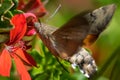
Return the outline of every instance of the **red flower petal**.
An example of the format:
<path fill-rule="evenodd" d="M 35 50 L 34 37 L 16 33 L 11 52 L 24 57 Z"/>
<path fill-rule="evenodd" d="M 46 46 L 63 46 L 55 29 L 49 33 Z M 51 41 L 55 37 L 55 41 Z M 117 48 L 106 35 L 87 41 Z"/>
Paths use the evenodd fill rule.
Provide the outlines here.
<path fill-rule="evenodd" d="M 41 0 L 35 0 L 33 6 L 32 4 L 31 9 L 38 8 L 36 7 L 42 6 L 42 4 Z M 32 1 L 34 0 L 30 0 Z"/>
<path fill-rule="evenodd" d="M 37 20 L 37 17 L 32 13 L 24 13 L 25 18 L 27 18 L 31 16 L 32 17 Z"/>
<path fill-rule="evenodd" d="M 18 9 L 20 9 L 20 10 L 24 8 L 25 5 L 24 0 L 19 0 Z"/>
<path fill-rule="evenodd" d="M 33 13 L 37 16 L 40 17 L 46 14 L 46 10 L 43 5 L 41 1 L 42 0 L 30 0 L 24 7 L 22 10 L 25 12 L 29 12 Z"/>
<path fill-rule="evenodd" d="M 35 29 L 30 29 L 32 30 L 28 30 L 26 34 L 26 36 L 31 36 L 36 34 L 36 33 Z"/>
<path fill-rule="evenodd" d="M 37 20 L 37 18 L 34 14 L 30 13 L 24 13 L 24 15 L 26 18 L 28 28 L 33 28 L 34 24 L 34 22 L 38 21 Z"/>
<path fill-rule="evenodd" d="M 47 12 L 45 8 L 43 7 L 45 6 L 39 6 L 39 7 L 31 9 L 32 10 L 30 10 L 26 12 L 30 12 L 34 14 L 38 17 L 40 17 L 44 16 Z"/>
<path fill-rule="evenodd" d="M 25 18 L 26 16 L 27 26 L 28 26 L 27 29 L 25 36 L 31 36 L 35 34 L 36 34 L 36 32 L 33 26 L 34 26 L 34 22 L 38 21 L 37 20 L 37 17 L 32 13 L 24 13 Z"/>
<path fill-rule="evenodd" d="M 18 14 L 14 16 L 13 17 L 11 20 L 12 24 L 16 27 L 14 29 L 10 31 L 10 40 L 9 44 L 12 44 L 18 42 L 24 35 L 26 31 L 27 27 L 25 16 L 22 14 Z"/>
<path fill-rule="evenodd" d="M 23 51 L 20 47 L 18 50 L 17 49 L 15 53 L 24 61 L 30 65 L 37 66 L 35 61 L 29 54 L 24 51 L 23 53 Z"/>
<path fill-rule="evenodd" d="M 19 58 L 20 57 L 18 57 L 15 55 L 13 55 L 14 60 L 16 65 L 17 70 L 20 75 L 20 80 L 31 80 L 31 78 L 25 67 L 22 62 Z"/>
<path fill-rule="evenodd" d="M 1 52 L 3 53 L 0 55 L 0 75 L 9 77 L 10 76 L 11 62 L 11 58 L 8 51 L 5 49 Z"/>
<path fill-rule="evenodd" d="M 36 0 L 36 1 L 31 8 L 32 9 L 28 11 L 31 12 L 35 14 L 36 16 L 41 17 L 45 15 L 46 13 L 47 12 L 42 3 L 41 0 Z"/>

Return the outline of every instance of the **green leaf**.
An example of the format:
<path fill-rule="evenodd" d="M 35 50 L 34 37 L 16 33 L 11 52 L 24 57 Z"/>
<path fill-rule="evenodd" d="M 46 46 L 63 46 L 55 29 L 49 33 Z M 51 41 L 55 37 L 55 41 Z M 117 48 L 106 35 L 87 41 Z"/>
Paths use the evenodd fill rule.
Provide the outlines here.
<path fill-rule="evenodd" d="M 9 10 L 13 10 L 17 8 L 18 4 L 19 1 L 17 0 L 12 0 L 14 4 L 14 6 Z"/>
<path fill-rule="evenodd" d="M 0 80 L 11 80 L 7 77 L 6 77 L 0 76 Z"/>
<path fill-rule="evenodd" d="M 61 79 L 59 80 L 79 80 L 77 78 L 73 77 L 73 74 L 70 74 L 66 72 L 64 72 L 60 75 Z M 81 78 L 80 80 L 82 80 Z M 79 76 L 80 76 L 80 75 L 79 74 Z M 83 80 L 84 80 L 84 79 L 83 78 Z"/>
<path fill-rule="evenodd" d="M 3 32 L 9 32 L 12 28 L 13 30 L 13 26 L 11 25 L 9 20 L 3 20 L 5 21 L 0 21 L 0 33 Z"/>
<path fill-rule="evenodd" d="M 32 68 L 29 72 L 30 72 L 32 78 L 37 78 L 35 77 L 42 76 L 40 75 L 44 73 L 44 68 L 45 67 L 41 66 L 37 68 L 36 67 Z"/>
<path fill-rule="evenodd" d="M 111 75 L 109 79 L 112 80 L 119 80 L 120 78 L 119 73 L 120 75 L 120 61 L 116 61 L 116 63 L 115 63 L 113 68 L 111 72 Z"/>
<path fill-rule="evenodd" d="M 13 0 L 3 0 L 3 1 L 0 5 L 0 15 L 3 15 L 4 14 L 11 9 L 14 5 L 15 4 L 11 1 Z"/>
<path fill-rule="evenodd" d="M 41 73 L 43 74 L 39 74 L 38 77 L 37 75 L 35 79 L 32 80 L 50 80 L 49 77 L 50 76 L 46 73 Z"/>
<path fill-rule="evenodd" d="M 33 49 L 31 53 L 30 53 L 37 63 L 41 64 L 42 60 L 42 56 L 40 56 L 39 52 L 35 49 Z"/>
<path fill-rule="evenodd" d="M 13 15 L 18 14 L 20 14 L 24 12 L 20 10 L 12 10 L 11 12 Z"/>
<path fill-rule="evenodd" d="M 109 80 L 109 79 L 105 77 L 101 77 L 96 80 Z"/>
<path fill-rule="evenodd" d="M 9 34 L 0 34 L 0 39 L 1 37 L 0 42 L 1 43 L 5 42 L 9 40 Z"/>
<path fill-rule="evenodd" d="M 53 80 L 60 80 L 60 75 L 63 73 L 58 70 L 55 70 L 52 75 L 53 76 Z"/>

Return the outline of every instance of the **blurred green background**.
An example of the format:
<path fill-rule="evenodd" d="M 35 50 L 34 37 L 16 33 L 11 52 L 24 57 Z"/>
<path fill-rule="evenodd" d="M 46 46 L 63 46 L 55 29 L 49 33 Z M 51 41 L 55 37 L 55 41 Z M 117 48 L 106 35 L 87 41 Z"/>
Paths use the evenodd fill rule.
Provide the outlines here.
<path fill-rule="evenodd" d="M 113 17 L 106 30 L 102 32 L 98 39 L 94 44 L 95 45 L 92 45 L 96 47 L 94 51 L 95 53 L 93 55 L 96 60 L 96 62 L 98 66 L 98 70 L 97 74 L 90 80 L 120 80 L 120 24 L 120 1 L 118 0 L 43 0 L 45 6 L 48 12 L 46 16 L 41 19 L 41 21 L 47 24 L 52 25 L 58 27 L 62 26 L 65 23 L 73 16 L 83 11 L 91 9 L 95 9 L 101 6 L 102 6 L 114 3 L 117 5 L 117 8 Z M 88 80 L 83 74 L 82 75 L 78 69 L 73 70 L 68 62 L 62 61 L 64 60 L 59 60 L 59 61 L 53 56 L 52 55 L 37 36 L 33 36 L 34 38 L 34 39 L 32 43 L 32 51 L 29 52 L 34 58 L 36 60 L 39 67 L 40 68 L 33 67 L 35 68 L 30 69 L 29 72 L 32 78 L 32 80 Z M 11 77 L 9 78 L 4 77 L 0 77 L 0 80 L 18 80 L 15 70 L 15 66 L 14 66 L 11 71 Z M 61 6 L 60 8 L 58 7 Z M 55 12 L 56 10 L 56 14 Z"/>

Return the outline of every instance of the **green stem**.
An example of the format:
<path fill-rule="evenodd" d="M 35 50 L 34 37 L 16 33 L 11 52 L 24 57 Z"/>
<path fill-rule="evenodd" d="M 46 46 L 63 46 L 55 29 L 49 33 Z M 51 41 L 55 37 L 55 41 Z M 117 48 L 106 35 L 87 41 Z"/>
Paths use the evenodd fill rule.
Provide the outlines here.
<path fill-rule="evenodd" d="M 13 16 L 13 15 L 11 11 L 8 11 L 9 14 L 12 18 Z"/>

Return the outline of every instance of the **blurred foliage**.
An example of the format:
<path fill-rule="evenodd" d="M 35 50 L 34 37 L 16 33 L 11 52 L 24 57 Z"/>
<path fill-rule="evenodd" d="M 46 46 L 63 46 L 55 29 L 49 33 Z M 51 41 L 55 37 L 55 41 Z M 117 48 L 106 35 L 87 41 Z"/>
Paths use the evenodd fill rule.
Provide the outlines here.
<path fill-rule="evenodd" d="M 99 6 L 101 6 L 109 4 L 114 3 L 117 5 L 117 9 L 115 14 L 113 17 L 113 18 L 108 26 L 108 28 L 101 34 L 96 42 L 93 46 L 97 47 L 95 51 L 95 55 L 98 55 L 95 57 L 98 66 L 98 70 L 97 74 L 90 80 L 120 80 L 120 57 L 120 29 L 119 25 L 120 21 L 120 1 L 118 0 L 86 0 L 92 2 L 92 4 L 90 3 L 92 6 L 91 8 L 95 9 L 96 8 Z M 29 70 L 29 72 L 32 78 L 32 80 L 88 80 L 84 75 L 80 73 L 78 69 L 73 70 L 72 68 L 71 70 L 71 65 L 67 62 L 60 59 L 56 59 L 48 50 L 44 45 L 40 39 L 39 40 L 37 36 L 34 36 L 34 40 L 32 42 L 32 50 L 28 52 L 33 56 L 33 58 L 36 60 L 38 67 L 35 67 Z M 48 13 L 45 17 L 41 19 L 44 23 L 53 25 L 57 27 L 59 27 L 69 20 L 70 18 L 79 12 L 84 11 L 81 9 L 85 6 L 86 6 L 86 10 L 90 8 L 89 5 L 87 8 L 87 5 L 81 6 L 80 7 L 81 11 L 77 10 L 74 13 L 74 9 L 70 9 L 69 6 L 64 5 L 62 4 L 64 3 L 59 0 L 48 0 L 49 1 L 45 3 L 46 10 L 47 8 Z M 18 80 L 16 76 L 15 67 L 15 66 L 12 68 L 11 73 L 11 77 L 9 78 L 4 77 L 0 76 L 0 80 Z M 62 5 L 61 7 L 53 17 L 49 17 L 53 14 L 60 4 Z M 15 11 L 9 10 L 8 9 L 8 13 L 10 11 L 13 13 L 19 13 L 19 11 Z M 2 15 L 4 11 L 0 11 L 0 15 Z M 43 2 L 47 1 L 47 0 L 43 0 Z M 4 8 L 5 10 L 9 8 Z M 68 2 L 69 5 L 69 0 L 67 0 Z M 82 4 L 82 3 L 83 2 L 79 3 Z M 9 4 L 7 3 L 6 3 L 7 5 Z M 84 0 L 79 0 L 82 1 Z M 74 4 L 73 6 L 75 6 Z M 14 65 L 14 63 L 12 64 Z"/>

